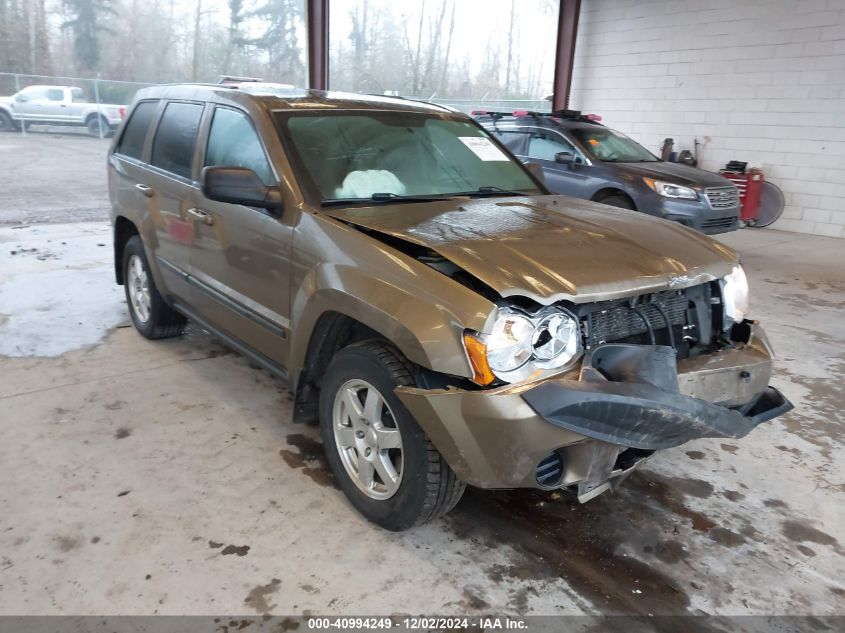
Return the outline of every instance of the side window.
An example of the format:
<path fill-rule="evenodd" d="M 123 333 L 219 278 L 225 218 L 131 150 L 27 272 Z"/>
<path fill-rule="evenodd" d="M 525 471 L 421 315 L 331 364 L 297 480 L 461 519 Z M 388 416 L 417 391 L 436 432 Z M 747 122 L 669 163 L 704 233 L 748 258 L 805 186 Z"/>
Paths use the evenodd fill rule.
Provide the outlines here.
<path fill-rule="evenodd" d="M 192 160 L 194 153 L 197 132 L 203 109 L 201 105 L 188 103 L 171 102 L 166 107 L 157 129 L 153 143 L 151 164 L 181 177 L 190 178 Z"/>
<path fill-rule="evenodd" d="M 522 132 L 504 131 L 498 131 L 494 129 L 487 129 L 493 135 L 515 155 L 525 155 L 525 140 L 528 135 Z"/>
<path fill-rule="evenodd" d="M 132 112 L 115 152 L 137 159 L 141 158 L 146 137 L 153 120 L 159 101 L 143 101 L 138 103 Z"/>
<path fill-rule="evenodd" d="M 72 102 L 77 103 L 85 103 L 86 99 L 83 90 L 75 87 L 71 89 Z"/>
<path fill-rule="evenodd" d="M 555 154 L 561 152 L 569 152 L 578 157 L 578 153 L 572 145 L 562 137 L 556 134 L 536 133 L 531 135 L 529 142 L 528 156 L 535 159 L 555 162 Z"/>
<path fill-rule="evenodd" d="M 258 136 L 248 117 L 244 114 L 227 108 L 218 107 L 215 111 L 209 135 L 205 158 L 204 166 L 244 167 L 253 170 L 265 185 L 274 185 L 275 181 L 272 171 Z"/>
<path fill-rule="evenodd" d="M 57 101 L 59 102 L 64 100 L 64 91 L 61 89 L 47 89 L 47 99 L 51 101 Z"/>
<path fill-rule="evenodd" d="M 26 100 L 36 100 L 45 99 L 47 94 L 47 90 L 42 87 L 35 86 L 31 87 L 28 87 L 20 91 L 20 95 Z"/>

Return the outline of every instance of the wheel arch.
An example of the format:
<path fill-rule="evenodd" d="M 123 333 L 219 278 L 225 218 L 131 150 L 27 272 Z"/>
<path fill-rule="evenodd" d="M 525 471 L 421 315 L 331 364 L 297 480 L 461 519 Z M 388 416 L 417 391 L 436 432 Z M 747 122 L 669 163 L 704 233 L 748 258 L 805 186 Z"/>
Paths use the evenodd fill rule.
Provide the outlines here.
<path fill-rule="evenodd" d="M 100 117 L 108 124 L 108 119 L 103 113 L 96 110 L 92 110 L 87 113 L 84 118 L 84 123 L 87 124 L 93 119 Z"/>
<path fill-rule="evenodd" d="M 629 200 L 635 211 L 638 210 L 637 204 L 631 195 L 624 190 L 618 187 L 603 187 L 603 188 L 594 193 L 590 199 L 596 202 L 601 202 L 605 199 L 615 196 L 621 196 Z"/>
<path fill-rule="evenodd" d="M 114 221 L 113 230 L 114 263 L 115 275 L 115 280 L 118 285 L 123 285 L 124 281 L 123 268 L 123 256 L 125 247 L 130 238 L 136 235 L 140 235 L 140 232 L 134 223 L 124 216 L 117 216 Z"/>
<path fill-rule="evenodd" d="M 294 393 L 294 418 L 299 421 L 316 420 L 316 405 L 319 395 L 319 381 L 335 352 L 351 344 L 369 339 L 377 339 L 389 343 L 423 374 L 462 379 L 472 377 L 472 371 L 461 341 L 463 329 L 454 315 L 406 290 L 377 279 L 332 267 L 328 273 L 336 284 L 340 277 L 345 282 L 337 287 L 319 284 L 322 288 L 314 288 L 316 278 L 302 285 L 308 290 L 301 292 L 294 301 L 291 343 L 288 368 Z M 478 313 L 481 321 L 461 324 L 467 327 L 482 328 L 484 314 Z"/>
<path fill-rule="evenodd" d="M 320 378 L 325 372 L 335 354 L 343 348 L 355 343 L 371 339 L 388 340 L 382 334 L 356 319 L 344 313 L 332 310 L 326 310 L 318 318 L 311 332 L 304 357 L 296 375 L 291 377 L 295 388 L 293 418 L 295 422 L 315 423 L 318 417 Z"/>

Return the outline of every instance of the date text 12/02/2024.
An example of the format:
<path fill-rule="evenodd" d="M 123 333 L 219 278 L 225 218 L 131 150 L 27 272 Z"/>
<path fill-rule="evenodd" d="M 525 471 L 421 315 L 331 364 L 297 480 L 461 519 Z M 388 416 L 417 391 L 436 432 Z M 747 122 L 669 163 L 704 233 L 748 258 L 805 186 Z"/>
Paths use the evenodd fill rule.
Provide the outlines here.
<path fill-rule="evenodd" d="M 487 616 L 483 617 L 430 617 L 421 616 L 400 618 L 382 617 L 345 617 L 323 618 L 309 618 L 307 623 L 309 631 L 388 629 L 411 632 L 418 631 L 433 631 L 477 628 L 481 630 L 525 630 L 527 625 L 526 621 L 516 618 Z"/>

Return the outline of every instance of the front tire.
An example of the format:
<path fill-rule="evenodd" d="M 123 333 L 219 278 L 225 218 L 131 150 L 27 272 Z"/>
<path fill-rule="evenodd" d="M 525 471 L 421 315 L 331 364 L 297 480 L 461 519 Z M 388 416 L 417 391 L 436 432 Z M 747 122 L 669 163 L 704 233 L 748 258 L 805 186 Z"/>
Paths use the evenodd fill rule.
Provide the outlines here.
<path fill-rule="evenodd" d="M 613 194 L 597 200 L 602 204 L 624 209 L 632 210 L 636 210 L 636 208 L 632 201 L 627 195 L 621 194 Z"/>
<path fill-rule="evenodd" d="M 402 531 L 435 519 L 451 510 L 462 496 L 466 486 L 458 478 L 395 394 L 394 387 L 415 385 L 408 362 L 390 345 L 374 340 L 352 345 L 337 353 L 323 378 L 320 394 L 320 427 L 329 464 L 341 488 L 354 507 L 369 520 L 390 531 Z"/>
<path fill-rule="evenodd" d="M 149 339 L 160 339 L 180 335 L 186 322 L 186 318 L 168 306 L 158 291 L 151 273 L 141 239 L 136 235 L 129 239 L 124 249 L 123 258 L 123 279 L 127 303 L 133 324 L 140 334 Z"/>

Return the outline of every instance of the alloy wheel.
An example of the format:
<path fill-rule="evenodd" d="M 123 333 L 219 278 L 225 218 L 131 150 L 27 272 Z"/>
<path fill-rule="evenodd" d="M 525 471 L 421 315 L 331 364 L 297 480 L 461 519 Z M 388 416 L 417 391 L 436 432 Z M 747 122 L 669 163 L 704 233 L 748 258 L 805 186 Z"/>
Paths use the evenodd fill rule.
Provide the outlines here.
<path fill-rule="evenodd" d="M 131 307 L 136 317 L 140 322 L 145 323 L 150 319 L 151 303 L 149 279 L 142 260 L 138 255 L 131 255 L 128 262 L 127 269 L 127 277 L 126 281 Z"/>
<path fill-rule="evenodd" d="M 403 452 L 401 435 L 389 406 L 380 392 L 373 385 L 363 380 L 356 379 L 345 382 L 335 395 L 332 420 L 335 443 L 345 470 L 357 487 L 370 498 L 377 500 L 386 500 L 395 495 L 401 484 L 403 472 Z"/>

